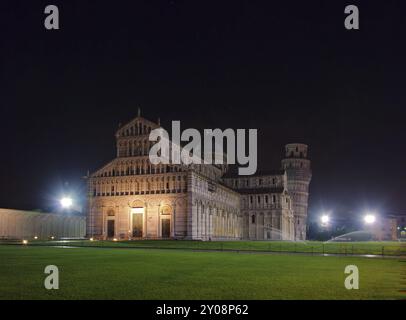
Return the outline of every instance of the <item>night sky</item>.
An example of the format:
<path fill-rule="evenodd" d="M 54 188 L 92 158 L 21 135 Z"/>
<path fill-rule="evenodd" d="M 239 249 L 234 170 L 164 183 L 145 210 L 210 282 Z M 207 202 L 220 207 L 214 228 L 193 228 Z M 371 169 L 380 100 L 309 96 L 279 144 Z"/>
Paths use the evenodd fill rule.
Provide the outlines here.
<path fill-rule="evenodd" d="M 402 1 L 283 1 L 272 2 L 234 1 L 227 2 L 213 1 L 0 1 L 0 111 L 1 118 L 0 207 L 28 209 L 47 208 L 64 192 L 71 192 L 79 198 L 84 195 L 85 186 L 83 178 L 88 169 L 92 172 L 115 157 L 114 133 L 120 122 L 124 123 L 135 117 L 140 105 L 144 117 L 155 121 L 159 116 L 163 125 L 169 127 L 172 120 L 181 120 L 183 128 L 258 128 L 259 169 L 279 169 L 284 144 L 291 142 L 309 143 L 313 172 L 310 200 L 310 214 L 316 216 L 323 210 L 332 210 L 336 215 L 357 214 L 366 208 L 383 212 L 406 212 L 406 171 L 405 128 L 406 110 L 405 59 L 406 3 Z M 344 28 L 344 7 L 349 4 L 358 5 L 360 10 L 360 31 L 349 31 Z M 44 7 L 49 4 L 58 5 L 60 13 L 60 30 L 50 31 L 44 28 Z"/>

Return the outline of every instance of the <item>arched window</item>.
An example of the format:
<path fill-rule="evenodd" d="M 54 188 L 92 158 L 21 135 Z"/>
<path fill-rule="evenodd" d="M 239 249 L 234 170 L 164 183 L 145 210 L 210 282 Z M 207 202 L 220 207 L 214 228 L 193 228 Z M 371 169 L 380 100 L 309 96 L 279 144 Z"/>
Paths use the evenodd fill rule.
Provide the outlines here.
<path fill-rule="evenodd" d="M 253 216 L 252 214 L 251 219 L 252 224 L 255 224 L 256 220 L 256 218 L 254 214 Z"/>

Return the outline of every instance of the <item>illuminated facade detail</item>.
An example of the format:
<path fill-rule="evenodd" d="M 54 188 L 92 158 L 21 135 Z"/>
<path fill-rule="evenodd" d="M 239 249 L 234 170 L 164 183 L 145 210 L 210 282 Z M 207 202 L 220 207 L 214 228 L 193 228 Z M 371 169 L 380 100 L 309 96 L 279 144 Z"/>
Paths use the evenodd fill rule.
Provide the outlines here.
<path fill-rule="evenodd" d="M 275 171 L 268 174 L 264 174 L 257 176 L 230 178 L 224 178 L 225 183 L 240 193 L 241 209 L 243 220 L 243 238 L 254 240 L 294 240 L 294 221 L 292 200 L 287 190 L 287 176 L 285 171 Z"/>
<path fill-rule="evenodd" d="M 87 177 L 88 187 L 87 220 L 87 236 L 92 238 L 129 239 L 187 239 L 200 240 L 279 239 L 294 240 L 293 204 L 288 189 L 288 175 L 283 171 L 268 175 L 231 178 L 226 176 L 228 165 L 170 164 L 152 165 L 149 160 L 149 151 L 153 144 L 149 139 L 149 133 L 160 125 L 145 119 L 138 114 L 136 118 L 118 129 L 116 133 L 117 157 L 103 167 Z M 250 202 L 250 197 L 255 197 L 255 202 Z M 250 221 L 253 214 L 255 222 Z M 247 179 L 248 186 L 243 185 Z"/>

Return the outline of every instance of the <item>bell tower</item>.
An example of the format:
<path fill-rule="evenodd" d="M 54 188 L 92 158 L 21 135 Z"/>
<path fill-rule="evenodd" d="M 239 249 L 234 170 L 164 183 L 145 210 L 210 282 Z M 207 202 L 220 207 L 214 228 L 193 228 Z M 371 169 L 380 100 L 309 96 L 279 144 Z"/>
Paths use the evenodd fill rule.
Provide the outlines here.
<path fill-rule="evenodd" d="M 311 167 L 311 163 L 308 157 L 308 146 L 304 144 L 295 143 L 285 145 L 285 157 L 282 161 L 282 168 L 287 172 L 288 186 L 288 190 L 293 200 L 295 235 L 295 240 L 306 240 L 307 218 L 308 208 L 309 186 L 312 176 Z"/>

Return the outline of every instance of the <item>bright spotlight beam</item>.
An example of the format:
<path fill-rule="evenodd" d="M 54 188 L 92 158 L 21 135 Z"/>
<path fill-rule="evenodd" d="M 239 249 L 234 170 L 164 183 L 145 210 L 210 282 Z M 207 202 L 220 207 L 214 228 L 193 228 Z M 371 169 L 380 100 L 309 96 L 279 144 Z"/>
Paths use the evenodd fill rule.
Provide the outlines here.
<path fill-rule="evenodd" d="M 321 216 L 321 221 L 323 224 L 327 224 L 328 223 L 330 219 L 328 215 L 325 215 Z"/>
<path fill-rule="evenodd" d="M 71 198 L 67 197 L 63 197 L 60 201 L 60 203 L 62 207 L 62 208 L 66 208 L 66 209 L 71 207 L 73 203 L 73 200 Z"/>
<path fill-rule="evenodd" d="M 376 217 L 372 214 L 368 214 L 364 216 L 364 222 L 368 224 L 372 224 L 376 221 Z"/>

